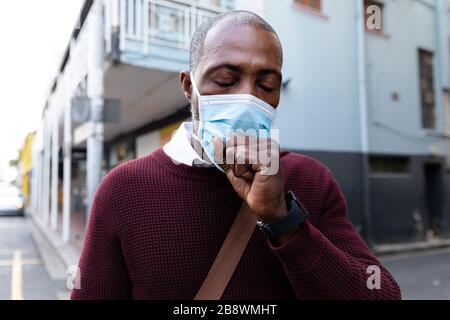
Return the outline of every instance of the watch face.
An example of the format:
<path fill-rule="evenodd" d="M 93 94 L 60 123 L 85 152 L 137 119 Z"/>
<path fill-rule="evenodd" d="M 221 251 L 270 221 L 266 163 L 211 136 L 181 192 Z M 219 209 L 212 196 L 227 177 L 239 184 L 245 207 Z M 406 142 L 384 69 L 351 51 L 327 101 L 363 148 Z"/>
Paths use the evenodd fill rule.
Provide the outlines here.
<path fill-rule="evenodd" d="M 287 202 L 288 201 L 295 201 L 295 202 L 298 206 L 301 211 L 306 218 L 308 215 L 306 210 L 303 205 L 299 202 L 292 191 L 289 191 L 286 195 Z"/>
<path fill-rule="evenodd" d="M 294 194 L 291 191 L 285 194 L 286 203 L 289 211 L 287 216 L 279 221 L 273 222 L 275 223 L 266 224 L 260 220 L 257 221 L 257 225 L 269 238 L 273 239 L 280 235 L 290 232 L 296 229 L 299 225 L 307 220 L 307 214 L 300 202 L 296 198 Z"/>

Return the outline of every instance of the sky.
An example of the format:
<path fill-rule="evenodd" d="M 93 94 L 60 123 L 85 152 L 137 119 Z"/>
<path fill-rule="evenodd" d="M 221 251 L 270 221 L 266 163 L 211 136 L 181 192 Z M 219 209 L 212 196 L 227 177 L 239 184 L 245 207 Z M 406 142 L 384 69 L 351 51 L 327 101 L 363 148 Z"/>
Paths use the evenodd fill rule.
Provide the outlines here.
<path fill-rule="evenodd" d="M 17 150 L 21 148 L 26 134 L 36 129 L 52 82 L 56 74 L 73 29 L 76 24 L 83 0 L 27 0 L 17 1 L 0 1 L 0 145 L 0 179 L 8 174 L 8 161 L 18 157 Z"/>

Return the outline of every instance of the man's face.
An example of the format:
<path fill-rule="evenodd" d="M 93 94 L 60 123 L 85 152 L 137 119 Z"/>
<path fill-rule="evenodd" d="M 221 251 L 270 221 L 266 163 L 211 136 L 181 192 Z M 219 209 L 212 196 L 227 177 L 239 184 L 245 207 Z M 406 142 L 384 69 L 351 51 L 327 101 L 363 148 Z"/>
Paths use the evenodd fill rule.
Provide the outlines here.
<path fill-rule="evenodd" d="M 247 26 L 233 27 L 222 23 L 211 29 L 205 40 L 201 59 L 194 73 L 196 83 L 201 95 L 244 94 L 250 94 L 264 101 L 275 108 L 279 105 L 282 77 L 281 73 L 282 63 L 282 55 L 279 41 L 274 34 L 258 26 Z M 198 114 L 198 98 L 193 92 L 189 72 L 181 72 L 181 80 L 183 91 L 194 109 L 194 114 Z"/>

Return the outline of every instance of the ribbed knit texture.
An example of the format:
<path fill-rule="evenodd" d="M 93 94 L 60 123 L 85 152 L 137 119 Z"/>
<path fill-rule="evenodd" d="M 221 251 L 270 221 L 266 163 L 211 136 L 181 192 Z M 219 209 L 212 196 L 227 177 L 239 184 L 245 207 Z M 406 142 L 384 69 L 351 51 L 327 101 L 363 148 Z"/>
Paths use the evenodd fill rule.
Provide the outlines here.
<path fill-rule="evenodd" d="M 149 156 L 128 162 L 112 170 L 103 180 L 96 193 L 79 265 L 80 271 L 81 289 L 74 289 L 71 299 L 192 299 L 204 280 L 239 210 L 242 203 L 223 173 L 214 168 L 191 167 L 174 163 L 160 148 Z M 262 232 L 256 229 L 232 278 L 223 295 L 222 299 L 400 299 L 400 291 L 396 282 L 373 255 L 348 220 L 345 201 L 330 171 L 317 161 L 305 156 L 291 153 L 282 153 L 282 168 L 286 182 L 286 192 L 291 189 L 309 213 L 309 220 L 290 241 L 281 247 L 274 247 Z M 369 290 L 366 283 L 369 275 L 366 268 L 371 265 L 381 266 L 381 290 Z"/>

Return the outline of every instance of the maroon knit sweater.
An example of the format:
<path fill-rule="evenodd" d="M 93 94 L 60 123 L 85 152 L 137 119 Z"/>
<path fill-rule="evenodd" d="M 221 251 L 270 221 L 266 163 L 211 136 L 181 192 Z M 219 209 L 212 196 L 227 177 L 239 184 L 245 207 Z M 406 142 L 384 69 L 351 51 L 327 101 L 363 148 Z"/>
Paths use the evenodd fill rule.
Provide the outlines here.
<path fill-rule="evenodd" d="M 111 171 L 103 180 L 96 193 L 82 253 L 79 264 L 81 289 L 73 290 L 71 299 L 192 299 L 204 280 L 243 202 L 235 192 L 224 174 L 214 168 L 191 167 L 174 162 L 160 149 L 150 155 L 124 164 Z M 400 290 L 395 281 L 371 253 L 348 219 L 345 201 L 330 171 L 318 162 L 308 157 L 291 153 L 282 153 L 282 168 L 286 182 L 286 190 L 292 190 L 309 213 L 309 222 L 304 224 L 290 241 L 281 247 L 273 247 L 264 234 L 256 229 L 230 282 L 223 295 L 222 299 L 400 299 Z M 381 266 L 381 290 L 371 290 L 367 288 L 367 268 L 371 265 Z"/>

